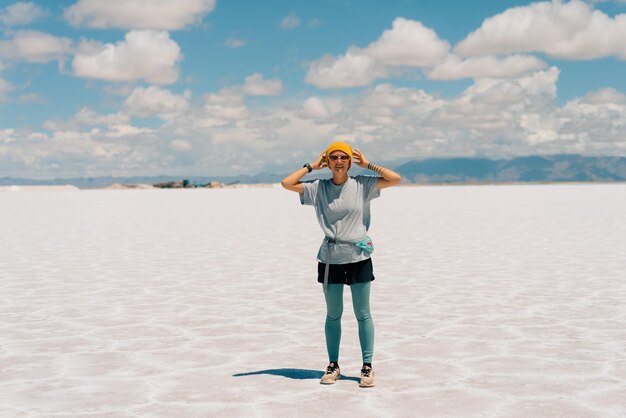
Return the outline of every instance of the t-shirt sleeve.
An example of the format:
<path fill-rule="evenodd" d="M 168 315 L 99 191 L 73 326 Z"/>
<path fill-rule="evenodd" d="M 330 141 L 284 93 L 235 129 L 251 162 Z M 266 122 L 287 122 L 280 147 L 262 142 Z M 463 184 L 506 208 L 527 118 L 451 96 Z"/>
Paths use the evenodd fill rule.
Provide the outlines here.
<path fill-rule="evenodd" d="M 380 197 L 380 189 L 376 186 L 379 178 L 378 176 L 370 176 L 362 175 L 356 177 L 359 182 L 363 185 L 363 192 L 364 200 L 367 201 Z"/>
<path fill-rule="evenodd" d="M 313 206 L 316 202 L 317 193 L 319 185 L 319 180 L 315 180 L 311 181 L 307 181 L 301 183 L 303 187 L 303 193 L 299 193 L 301 204 L 305 205 L 309 205 Z"/>

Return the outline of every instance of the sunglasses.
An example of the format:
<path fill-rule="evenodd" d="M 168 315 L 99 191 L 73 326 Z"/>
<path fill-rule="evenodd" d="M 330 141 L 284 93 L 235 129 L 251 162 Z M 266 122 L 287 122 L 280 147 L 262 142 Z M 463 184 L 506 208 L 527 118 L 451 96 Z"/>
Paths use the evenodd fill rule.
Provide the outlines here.
<path fill-rule="evenodd" d="M 339 160 L 344 161 L 348 161 L 350 158 L 350 156 L 346 155 L 340 155 L 342 156 L 334 155 L 330 155 L 329 158 L 332 161 L 337 161 Z"/>

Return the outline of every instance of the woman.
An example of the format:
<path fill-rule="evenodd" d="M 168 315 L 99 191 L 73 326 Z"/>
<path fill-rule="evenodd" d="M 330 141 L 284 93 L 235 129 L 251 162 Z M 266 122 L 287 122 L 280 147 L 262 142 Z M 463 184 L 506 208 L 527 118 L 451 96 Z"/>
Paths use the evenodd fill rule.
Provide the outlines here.
<path fill-rule="evenodd" d="M 326 235 L 318 252 L 318 282 L 323 283 L 327 310 L 325 333 L 329 364 L 319 383 L 332 385 L 341 376 L 338 362 L 341 331 L 341 318 L 343 311 L 343 285 L 350 285 L 354 310 L 358 324 L 363 363 L 359 386 L 370 387 L 375 385 L 372 362 L 374 339 L 374 328 L 369 306 L 370 287 L 374 277 L 370 255 L 373 250 L 371 241 L 367 235 L 370 222 L 370 201 L 380 195 L 380 189 L 393 186 L 401 181 L 400 175 L 391 170 L 369 162 L 361 152 L 342 142 L 335 142 L 315 161 L 288 175 L 281 183 L 285 189 L 299 193 L 302 204 L 314 206 L 320 226 Z M 299 182 L 305 174 L 327 167 L 332 171 L 332 179 Z M 352 163 L 377 173 L 381 176 L 347 176 Z"/>

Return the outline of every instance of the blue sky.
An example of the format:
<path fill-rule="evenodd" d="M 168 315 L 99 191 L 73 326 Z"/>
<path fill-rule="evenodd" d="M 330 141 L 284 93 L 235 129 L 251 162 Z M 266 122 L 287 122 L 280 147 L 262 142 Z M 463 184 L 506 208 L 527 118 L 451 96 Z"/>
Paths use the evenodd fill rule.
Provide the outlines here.
<path fill-rule="evenodd" d="M 626 1 L 505 1 L 365 0 L 273 1 L 153 0 L 148 10 L 142 0 L 0 2 L 0 177 L 43 178 L 118 175 L 224 175 L 291 171 L 316 157 L 332 140 L 347 140 L 374 161 L 392 162 L 433 157 L 472 156 L 503 158 L 535 154 L 626 155 L 626 42 Z"/>

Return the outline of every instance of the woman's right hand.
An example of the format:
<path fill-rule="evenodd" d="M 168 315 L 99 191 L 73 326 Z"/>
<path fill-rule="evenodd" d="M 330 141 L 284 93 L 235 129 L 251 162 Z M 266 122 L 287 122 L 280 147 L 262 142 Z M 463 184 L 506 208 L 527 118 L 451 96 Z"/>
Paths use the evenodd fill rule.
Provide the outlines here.
<path fill-rule="evenodd" d="M 326 167 L 326 154 L 327 153 L 323 152 L 316 161 L 315 161 L 310 164 L 313 170 L 318 170 L 323 168 Z"/>

